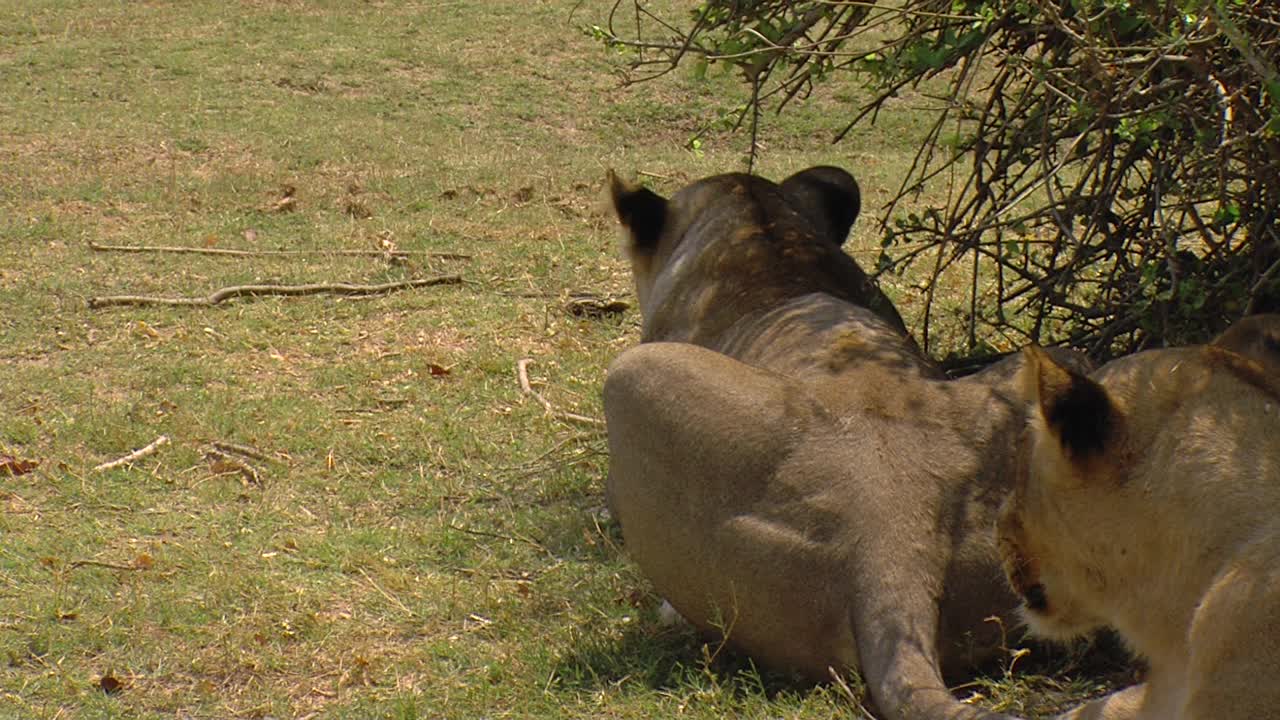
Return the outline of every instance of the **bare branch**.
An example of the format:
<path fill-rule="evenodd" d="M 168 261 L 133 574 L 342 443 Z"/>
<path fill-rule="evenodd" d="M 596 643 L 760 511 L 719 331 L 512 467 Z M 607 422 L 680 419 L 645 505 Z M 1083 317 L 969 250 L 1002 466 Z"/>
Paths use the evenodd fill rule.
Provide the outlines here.
<path fill-rule="evenodd" d="M 99 252 L 193 254 L 238 257 L 280 257 L 325 256 L 380 257 L 405 258 L 419 256 L 450 260 L 459 260 L 472 259 L 467 254 L 394 250 L 328 250 L 318 251 L 296 250 L 249 250 L 180 246 L 110 245 L 106 245 L 90 242 L 89 246 L 91 250 Z"/>
<path fill-rule="evenodd" d="M 461 284 L 461 276 L 452 275 L 368 285 L 337 283 L 327 283 L 296 285 L 252 285 L 232 286 L 220 289 L 204 297 L 164 297 L 127 295 L 92 297 L 88 302 L 90 308 L 129 305 L 212 306 L 235 298 L 270 296 L 296 296 L 326 294 L 349 296 L 366 296 L 384 294 L 405 289 L 450 284 Z"/>
<path fill-rule="evenodd" d="M 138 460 L 156 453 L 160 448 L 168 444 L 171 441 L 167 435 L 161 435 L 144 447 L 137 449 L 118 459 L 100 464 L 94 467 L 92 471 L 99 472 L 106 471 L 130 464 Z"/>
<path fill-rule="evenodd" d="M 909 87 L 934 104 L 911 110 L 931 115 L 911 164 L 880 219 L 885 241 L 876 272 L 914 270 L 924 297 L 926 344 L 934 322 L 965 323 L 969 351 L 989 353 L 989 342 L 1069 342 L 1105 357 L 1145 346 L 1202 341 L 1243 312 L 1280 311 L 1280 6 L 1269 0 L 1209 3 L 1093 3 L 1083 7 L 1075 0 L 970 0 L 959 12 L 951 0 L 904 0 L 891 6 L 870 1 L 704 0 L 694 21 L 662 20 L 640 0 L 630 0 L 638 10 L 635 36 L 610 40 L 638 51 L 633 82 L 671 71 L 690 55 L 741 69 L 748 99 L 735 118 L 752 134 L 746 160 L 754 168 L 765 108 L 781 111 L 792 99 L 820 91 L 822 77 L 837 71 L 858 74 L 871 94 L 835 138 L 893 108 L 894 98 Z M 940 315 L 934 311 L 942 288 L 965 287 L 964 312 Z M 924 205 L 921 191 L 942 184 L 946 200 Z"/>

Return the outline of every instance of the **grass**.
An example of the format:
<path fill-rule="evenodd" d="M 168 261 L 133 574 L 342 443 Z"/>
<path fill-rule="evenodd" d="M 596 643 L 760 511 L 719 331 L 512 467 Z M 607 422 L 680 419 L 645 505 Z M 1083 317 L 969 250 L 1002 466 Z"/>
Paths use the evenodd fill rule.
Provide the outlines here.
<path fill-rule="evenodd" d="M 600 417 L 599 388 L 609 359 L 637 341 L 638 315 L 585 320 L 562 310 L 571 292 L 630 299 L 630 281 L 600 199 L 604 169 L 645 170 L 663 192 L 695 177 L 740 167 L 745 137 L 712 134 L 696 155 L 683 147 L 702 119 L 733 103 L 733 79 L 684 77 L 623 89 L 615 81 L 616 60 L 572 26 L 600 19 L 607 2 L 133 2 L 0 2 L 0 372 L 0 453 L 42 463 L 0 489 L 0 718 L 174 718 L 828 717 L 855 713 L 840 688 L 802 686 L 731 655 L 717 659 L 686 629 L 659 624 L 654 597 L 601 512 L 607 459 L 600 429 L 559 421 L 519 388 L 515 367 L 525 357 L 536 388 L 556 409 Z M 845 165 L 862 179 L 868 209 L 886 201 L 909 157 L 919 120 L 906 112 L 833 148 L 826 140 L 841 123 L 837 106 L 815 102 L 769 127 L 761 172 L 775 178 L 819 161 Z M 468 282 L 367 298 L 266 298 L 209 308 L 87 308 L 87 298 L 108 293 L 198 295 L 239 283 L 376 282 L 451 273 Z M 311 256 L 242 258 L 93 252 L 88 243 L 317 251 Z M 255 480 L 208 456 L 215 442 L 261 449 Z M 326 251 L 379 249 L 388 243 L 402 251 L 464 253 L 470 260 L 350 258 Z M 130 467 L 93 471 L 163 434 L 174 442 Z M 875 225 L 862 222 L 850 249 L 867 263 L 875 258 Z M 892 278 L 888 290 L 912 317 L 911 287 Z M 292 186 L 295 211 L 273 210 Z"/>

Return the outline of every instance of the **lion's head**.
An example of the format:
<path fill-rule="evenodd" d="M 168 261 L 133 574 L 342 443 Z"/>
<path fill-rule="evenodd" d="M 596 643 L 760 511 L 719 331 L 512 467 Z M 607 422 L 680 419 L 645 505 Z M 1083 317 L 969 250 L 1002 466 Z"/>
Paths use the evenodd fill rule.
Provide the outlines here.
<path fill-rule="evenodd" d="M 847 171 L 827 165 L 800 171 L 778 184 L 757 176 L 733 173 L 709 177 L 688 185 L 668 199 L 648 189 L 608 174 L 612 205 L 625 232 L 626 253 L 630 260 L 647 340 L 671 339 L 688 341 L 722 332 L 727 326 L 801 296 L 820 293 L 855 306 L 868 308 L 905 335 L 905 328 L 894 306 L 841 247 L 861 208 L 859 185 Z"/>
<path fill-rule="evenodd" d="M 1019 476 L 996 524 L 999 546 L 1007 578 L 1024 601 L 1024 615 L 1033 633 L 1063 640 L 1111 624 L 1129 638 L 1128 628 L 1140 625 L 1144 596 L 1154 607 L 1157 595 L 1177 594 L 1176 583 L 1209 582 L 1195 559 L 1217 546 L 1235 542 L 1233 532 L 1253 522 L 1248 501 L 1229 511 L 1234 517 L 1217 517 L 1214 512 L 1259 487 L 1280 487 L 1280 347 L 1280 316 L 1256 316 L 1237 325 L 1207 346 L 1148 351 L 1111 362 L 1089 378 L 1062 367 L 1039 348 L 1027 348 L 1022 386 L 1031 408 Z M 1257 492 L 1260 523 L 1273 511 Z"/>

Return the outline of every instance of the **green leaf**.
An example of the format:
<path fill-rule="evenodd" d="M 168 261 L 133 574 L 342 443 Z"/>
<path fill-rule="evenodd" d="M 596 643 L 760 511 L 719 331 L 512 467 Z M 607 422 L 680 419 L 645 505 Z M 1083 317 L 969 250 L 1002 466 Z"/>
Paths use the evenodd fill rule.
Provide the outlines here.
<path fill-rule="evenodd" d="M 1230 202 L 1220 205 L 1213 218 L 1213 224 L 1220 229 L 1224 229 L 1238 223 L 1241 216 L 1241 212 L 1237 203 Z"/>
<path fill-rule="evenodd" d="M 709 62 L 705 56 L 698 58 L 694 65 L 692 74 L 694 79 L 701 81 L 706 79 Z"/>

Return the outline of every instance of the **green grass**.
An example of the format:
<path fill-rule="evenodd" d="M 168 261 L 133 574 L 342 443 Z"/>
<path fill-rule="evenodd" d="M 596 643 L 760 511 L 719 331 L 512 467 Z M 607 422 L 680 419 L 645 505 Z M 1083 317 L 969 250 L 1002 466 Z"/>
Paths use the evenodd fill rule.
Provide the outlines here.
<path fill-rule="evenodd" d="M 655 598 L 601 515 L 606 458 L 600 430 L 557 420 L 517 385 L 516 362 L 527 357 L 534 387 L 558 410 L 600 417 L 599 389 L 608 361 L 637 338 L 638 316 L 585 321 L 562 310 L 572 291 L 629 299 L 631 284 L 600 196 L 605 169 L 644 170 L 664 193 L 695 177 L 740 168 L 745 137 L 711 134 L 697 155 L 683 147 L 692 134 L 740 91 L 731 78 L 676 75 L 657 83 L 621 89 L 614 78 L 618 60 L 576 31 L 571 22 L 599 22 L 608 2 L 107 2 L 0 1 L 0 324 L 0 451 L 42 465 L 0 485 L 0 718 L 175 718 L 825 717 L 856 714 L 840 688 L 806 686 L 704 647 L 687 629 L 661 626 Z M 840 107 L 826 100 L 800 108 L 768 129 L 761 173 L 775 178 L 818 161 L 842 164 L 859 175 L 872 211 L 888 199 L 910 158 L 920 119 L 906 112 L 835 147 L 827 139 L 841 124 Z M 107 294 L 203 295 L 222 286 L 253 282 L 377 282 L 460 272 L 468 282 L 363 299 L 323 296 L 234 302 L 213 308 L 87 308 L 87 298 Z M 321 251 L 313 256 L 238 258 L 92 252 L 87 243 Z M 256 483 L 206 458 L 214 441 L 245 444 L 266 452 Z M 379 249 L 385 241 L 404 251 L 465 253 L 469 261 L 411 257 L 404 265 L 322 251 Z M 174 442 L 129 468 L 93 471 L 163 434 Z M 867 263 L 875 258 L 875 224 L 863 220 L 850 249 Z M 887 289 L 912 317 L 911 288 L 893 278 Z M 275 212 L 285 185 L 296 188 L 296 211 Z"/>

